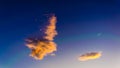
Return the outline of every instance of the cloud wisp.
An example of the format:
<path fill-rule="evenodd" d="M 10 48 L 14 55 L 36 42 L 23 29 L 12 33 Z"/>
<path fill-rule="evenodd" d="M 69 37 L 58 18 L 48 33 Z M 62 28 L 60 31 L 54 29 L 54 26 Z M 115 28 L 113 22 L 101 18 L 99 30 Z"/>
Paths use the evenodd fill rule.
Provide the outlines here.
<path fill-rule="evenodd" d="M 88 52 L 90 53 L 81 54 L 83 55 L 79 56 L 78 60 L 81 61 L 85 61 L 97 59 L 101 57 L 102 56 L 102 52 Z"/>
<path fill-rule="evenodd" d="M 30 56 L 36 59 L 36 60 L 40 60 L 44 59 L 45 56 L 50 55 L 52 56 L 55 55 L 53 52 L 57 51 L 57 46 L 55 42 L 53 41 L 55 36 L 57 35 L 56 26 L 57 19 L 55 15 L 53 14 L 51 15 L 49 15 L 46 27 L 44 28 L 43 32 L 44 36 L 43 34 L 42 38 L 38 39 L 39 38 L 32 39 L 28 38 L 27 40 L 26 38 L 26 43 L 27 41 L 26 45 L 31 51 Z"/>

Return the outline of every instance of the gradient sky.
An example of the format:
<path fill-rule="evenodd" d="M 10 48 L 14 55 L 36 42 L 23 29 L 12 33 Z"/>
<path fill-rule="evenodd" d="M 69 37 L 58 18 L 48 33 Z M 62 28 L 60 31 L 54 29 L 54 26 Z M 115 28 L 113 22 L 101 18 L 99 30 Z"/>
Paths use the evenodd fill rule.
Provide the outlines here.
<path fill-rule="evenodd" d="M 67 0 L 38 0 L 40 1 L 32 0 L 4 0 L 0 0 L 0 50 L 0 68 L 120 68 L 120 29 L 120 1 L 118 0 L 71 0 L 73 1 Z M 48 14 L 50 13 L 55 13 L 58 19 L 57 26 L 58 35 L 56 36 L 54 41 L 58 44 L 57 45 L 58 49 L 56 53 L 56 56 L 53 57 L 49 56 L 45 57 L 44 60 L 40 61 L 35 60 L 31 57 L 29 55 L 30 51 L 25 45 L 25 38 L 36 35 L 38 34 L 40 29 L 44 24 L 43 22 L 42 24 L 42 19 L 44 14 Z M 102 57 L 98 59 L 84 62 L 78 61 L 78 57 L 82 54 L 87 52 L 91 52 L 92 51 L 102 51 Z"/>

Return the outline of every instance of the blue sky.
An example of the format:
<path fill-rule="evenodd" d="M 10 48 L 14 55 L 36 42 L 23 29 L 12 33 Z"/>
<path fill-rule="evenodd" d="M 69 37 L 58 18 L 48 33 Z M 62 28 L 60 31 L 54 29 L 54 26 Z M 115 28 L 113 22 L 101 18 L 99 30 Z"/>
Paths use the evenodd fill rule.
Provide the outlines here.
<path fill-rule="evenodd" d="M 0 42 L 0 68 L 120 68 L 120 53 L 119 55 L 120 47 L 120 30 L 119 32 L 120 26 L 120 19 L 119 21 L 120 15 L 120 8 L 119 1 L 115 0 L 86 0 L 82 0 L 76 1 L 78 0 L 71 1 L 67 1 L 61 0 L 57 1 L 53 0 L 36 1 L 28 0 L 30 1 L 24 0 L 16 0 L 18 1 L 10 0 L 6 0 L 2 1 L 2 0 L 0 2 Z M 55 38 L 55 40 L 54 40 L 57 44 L 58 49 L 56 53 L 56 56 L 52 57 L 49 56 L 45 57 L 45 59 L 41 61 L 37 61 L 33 59 L 33 58 L 29 56 L 30 51 L 25 45 L 25 38 L 38 34 L 40 29 L 45 23 L 42 22 L 43 16 L 44 14 L 48 14 L 51 13 L 55 13 L 57 17 L 57 28 L 58 34 Z M 78 61 L 78 57 L 83 53 L 89 52 L 90 51 L 102 51 L 102 57 L 98 59 L 85 62 L 82 62 Z M 101 33 L 100 37 L 98 34 Z"/>

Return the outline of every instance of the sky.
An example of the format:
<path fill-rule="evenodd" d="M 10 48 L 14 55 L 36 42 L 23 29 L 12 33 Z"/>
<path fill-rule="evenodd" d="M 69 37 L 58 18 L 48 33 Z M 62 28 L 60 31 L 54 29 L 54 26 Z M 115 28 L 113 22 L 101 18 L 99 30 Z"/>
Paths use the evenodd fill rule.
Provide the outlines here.
<path fill-rule="evenodd" d="M 120 1 L 118 0 L 72 0 L 74 1 L 68 0 L 0 0 L 0 42 L 0 68 L 120 68 L 120 53 L 119 55 L 120 49 L 120 30 L 119 32 L 120 26 Z M 42 17 L 46 14 L 51 14 L 49 13 L 53 13 L 56 15 L 57 19 L 56 29 L 58 33 L 58 34 L 54 39 L 54 41 L 57 45 L 57 51 L 55 52 L 56 56 L 47 56 L 42 60 L 36 60 L 28 55 L 31 53 L 29 48 L 25 46 L 25 39 L 32 36 L 33 37 L 40 34 L 40 30 L 45 24 L 43 21 L 44 17 Z M 97 52 L 101 51 L 103 55 L 99 58 L 94 60 L 85 61 L 83 62 L 78 60 L 78 57 L 82 54 L 89 52 L 95 52 L 93 51 Z"/>

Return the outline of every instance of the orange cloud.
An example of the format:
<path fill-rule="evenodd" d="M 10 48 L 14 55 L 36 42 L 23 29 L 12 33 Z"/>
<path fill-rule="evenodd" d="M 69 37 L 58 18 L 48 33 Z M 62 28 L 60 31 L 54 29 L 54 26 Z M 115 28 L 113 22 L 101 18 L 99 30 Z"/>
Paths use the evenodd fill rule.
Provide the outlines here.
<path fill-rule="evenodd" d="M 46 39 L 50 41 L 52 41 L 57 34 L 56 29 L 55 31 L 56 27 L 55 25 L 57 21 L 55 16 L 51 16 L 53 17 L 50 17 L 48 23 L 49 21 L 49 24 L 46 28 L 45 32 L 46 36 L 44 36 L 44 39 Z"/>
<path fill-rule="evenodd" d="M 26 46 L 31 49 L 31 54 L 29 55 L 37 60 L 42 60 L 45 56 L 49 55 L 53 56 L 53 54 L 51 54 L 55 51 L 57 51 L 57 47 L 55 42 L 53 42 L 54 38 L 57 34 L 57 31 L 54 29 L 56 29 L 56 25 L 55 27 L 57 21 L 56 20 L 56 19 L 55 15 L 51 15 L 48 20 L 48 24 L 45 29 L 43 33 L 44 33 L 44 35 L 42 39 L 28 39 L 26 40 L 27 42 Z"/>
<path fill-rule="evenodd" d="M 102 53 L 101 55 L 101 52 L 89 52 L 91 53 L 86 53 L 80 56 L 78 59 L 81 61 L 93 60 L 101 57 Z"/>

